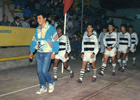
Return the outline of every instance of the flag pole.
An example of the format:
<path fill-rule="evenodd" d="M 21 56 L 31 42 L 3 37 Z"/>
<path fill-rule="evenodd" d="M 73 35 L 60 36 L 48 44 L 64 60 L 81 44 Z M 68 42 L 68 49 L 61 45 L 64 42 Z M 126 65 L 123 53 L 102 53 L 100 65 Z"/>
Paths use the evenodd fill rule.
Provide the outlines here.
<path fill-rule="evenodd" d="M 65 13 L 64 20 L 64 34 L 66 34 L 66 21 L 67 13 Z M 65 72 L 64 71 L 63 61 L 62 64 L 61 73 Z"/>
<path fill-rule="evenodd" d="M 83 12 L 84 4 L 84 0 L 82 0 L 82 6 L 81 10 L 82 8 L 81 19 L 81 34 L 83 30 Z"/>

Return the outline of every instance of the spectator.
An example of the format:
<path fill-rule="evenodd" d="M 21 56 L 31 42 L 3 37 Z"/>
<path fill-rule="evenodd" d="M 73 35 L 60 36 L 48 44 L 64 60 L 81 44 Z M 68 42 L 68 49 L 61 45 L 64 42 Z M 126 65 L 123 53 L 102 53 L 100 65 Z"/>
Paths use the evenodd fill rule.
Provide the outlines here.
<path fill-rule="evenodd" d="M 78 37 L 78 40 L 76 41 L 77 45 L 77 56 L 80 57 L 81 51 L 82 42 L 81 37 Z"/>
<path fill-rule="evenodd" d="M 76 44 L 75 37 L 73 37 L 71 43 L 70 42 L 71 48 L 71 59 L 75 60 L 74 56 L 76 49 Z"/>
<path fill-rule="evenodd" d="M 37 25 L 35 24 L 35 20 L 30 20 L 30 27 L 33 28 L 37 28 Z"/>
<path fill-rule="evenodd" d="M 67 23 L 67 27 L 71 30 L 70 31 L 73 35 L 73 24 L 71 19 L 70 17 Z"/>
<path fill-rule="evenodd" d="M 73 22 L 74 30 L 73 28 L 73 32 L 74 34 L 76 30 L 77 31 L 79 27 L 79 19 L 77 17 Z"/>
<path fill-rule="evenodd" d="M 55 10 L 55 14 L 58 15 L 60 15 L 60 10 L 58 5 L 57 5 Z"/>
<path fill-rule="evenodd" d="M 22 22 L 22 27 L 30 27 L 29 21 L 29 17 L 25 17 L 24 20 L 24 22 Z"/>
<path fill-rule="evenodd" d="M 10 23 L 12 22 L 8 21 L 8 17 L 5 13 L 5 15 L 3 15 L 3 19 L 0 23 L 0 25 L 5 26 L 10 26 L 12 24 Z"/>
<path fill-rule="evenodd" d="M 29 8 L 33 16 L 35 9 L 35 4 L 34 0 L 30 0 L 26 3 L 29 5 Z"/>
<path fill-rule="evenodd" d="M 66 36 L 71 39 L 72 37 L 71 38 L 72 35 L 70 31 L 70 29 L 68 29 L 66 33 Z"/>
<path fill-rule="evenodd" d="M 50 1 L 46 1 L 48 2 L 43 5 L 41 10 L 43 10 L 41 11 L 47 15 L 48 13 L 52 13 L 51 10 L 51 5 Z"/>
<path fill-rule="evenodd" d="M 14 19 L 15 20 L 11 23 L 11 27 L 12 26 L 22 27 L 22 25 L 20 21 L 20 17 L 16 16 Z"/>
<path fill-rule="evenodd" d="M 13 8 L 17 9 L 17 6 L 19 2 L 20 4 L 20 9 L 23 10 L 26 3 L 27 3 L 26 0 L 14 0 L 15 4 L 15 7 Z"/>
<path fill-rule="evenodd" d="M 32 14 L 29 8 L 29 7 L 28 3 L 26 6 L 25 4 L 25 9 L 23 11 L 23 17 L 31 17 L 32 15 Z"/>
<path fill-rule="evenodd" d="M 59 18 L 60 20 L 59 16 L 56 16 L 55 19 L 54 27 L 56 28 L 57 27 L 59 23 Z"/>

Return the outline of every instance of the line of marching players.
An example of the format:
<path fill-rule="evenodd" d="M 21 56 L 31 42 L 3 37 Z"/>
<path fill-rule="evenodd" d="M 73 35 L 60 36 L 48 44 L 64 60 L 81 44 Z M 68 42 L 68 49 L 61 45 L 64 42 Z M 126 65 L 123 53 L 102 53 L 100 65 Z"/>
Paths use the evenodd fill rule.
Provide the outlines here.
<path fill-rule="evenodd" d="M 135 66 L 136 56 L 135 58 L 136 47 L 138 44 L 138 38 L 137 33 L 133 31 L 133 26 L 131 25 L 128 26 L 129 32 L 127 32 L 127 25 L 125 24 L 121 24 L 121 32 L 118 32 L 118 27 L 111 23 L 110 23 L 102 28 L 102 32 L 100 34 L 98 39 L 96 31 L 94 31 L 94 27 L 92 23 L 87 23 L 87 31 L 84 33 L 82 43 L 81 57 L 82 59 L 82 66 L 80 72 L 80 77 L 75 81 L 78 83 L 82 83 L 82 82 L 84 75 L 86 72 L 90 72 L 90 66 L 94 67 L 93 68 L 93 75 L 91 81 L 94 82 L 96 81 L 97 69 L 95 64 L 96 60 L 96 55 L 97 57 L 98 52 L 102 53 L 102 64 L 98 73 L 98 74 L 103 76 L 106 68 L 108 59 L 109 59 L 109 61 L 112 65 L 112 75 L 115 76 L 115 72 L 116 62 L 115 58 L 117 54 L 117 62 L 119 65 L 118 70 L 121 70 L 119 71 L 124 72 L 126 67 L 127 67 L 128 55 L 129 51 L 132 52 L 133 58 L 133 66 Z M 54 74 L 53 79 L 55 81 L 57 81 L 57 68 L 59 60 L 61 60 L 62 61 L 64 66 L 70 73 L 70 77 L 73 78 L 74 76 L 74 72 L 68 64 L 69 56 L 68 56 L 71 51 L 70 43 L 68 38 L 67 36 L 63 34 L 63 28 L 60 26 L 56 27 L 59 38 L 59 51 L 56 55 L 55 57 L 53 70 Z M 122 59 L 122 61 L 120 55 L 123 54 Z"/>

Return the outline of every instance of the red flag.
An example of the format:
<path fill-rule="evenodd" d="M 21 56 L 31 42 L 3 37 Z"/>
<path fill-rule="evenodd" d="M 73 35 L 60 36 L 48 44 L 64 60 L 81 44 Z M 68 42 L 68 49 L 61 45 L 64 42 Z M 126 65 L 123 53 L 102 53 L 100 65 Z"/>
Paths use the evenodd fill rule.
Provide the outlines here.
<path fill-rule="evenodd" d="M 63 0 L 64 8 L 64 13 L 62 14 L 66 15 L 64 14 L 68 11 L 72 4 L 74 0 Z"/>

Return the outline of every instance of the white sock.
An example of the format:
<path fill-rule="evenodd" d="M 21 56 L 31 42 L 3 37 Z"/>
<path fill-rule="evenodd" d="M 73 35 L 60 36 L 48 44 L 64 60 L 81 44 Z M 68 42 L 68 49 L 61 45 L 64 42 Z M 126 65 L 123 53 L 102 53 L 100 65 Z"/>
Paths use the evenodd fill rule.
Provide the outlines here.
<path fill-rule="evenodd" d="M 111 71 L 115 72 L 116 63 L 112 63 L 113 70 Z"/>
<path fill-rule="evenodd" d="M 57 78 L 57 67 L 53 67 L 54 77 L 55 78 Z"/>
<path fill-rule="evenodd" d="M 93 77 L 96 78 L 97 70 L 98 69 L 93 69 Z"/>
<path fill-rule="evenodd" d="M 83 77 L 85 73 L 85 70 L 81 69 L 80 74 L 80 78 L 79 78 L 82 82 Z"/>
<path fill-rule="evenodd" d="M 133 57 L 133 63 L 135 63 L 136 57 Z"/>
<path fill-rule="evenodd" d="M 70 66 L 66 69 L 71 73 L 73 72 Z"/>

